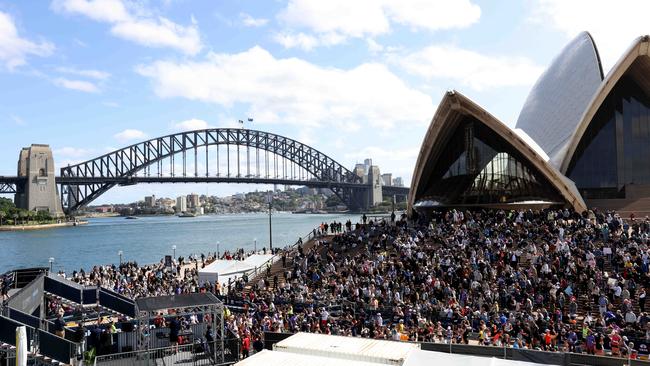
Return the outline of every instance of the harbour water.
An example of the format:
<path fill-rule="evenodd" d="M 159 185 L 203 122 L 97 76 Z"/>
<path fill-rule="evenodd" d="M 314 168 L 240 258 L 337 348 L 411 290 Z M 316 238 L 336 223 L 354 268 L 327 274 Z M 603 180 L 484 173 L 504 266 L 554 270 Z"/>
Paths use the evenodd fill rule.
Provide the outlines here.
<path fill-rule="evenodd" d="M 217 251 L 217 241 L 221 251 L 238 248 L 253 249 L 256 237 L 258 250 L 269 244 L 268 214 L 252 214 L 208 215 L 191 218 L 179 218 L 174 216 L 154 217 L 142 217 L 136 220 L 128 220 L 122 217 L 89 219 L 89 224 L 84 226 L 20 232 L 0 232 L 0 273 L 17 268 L 42 266 L 47 268 L 49 258 L 54 257 L 53 270 L 63 270 L 70 273 L 81 268 L 89 269 L 94 265 L 119 263 L 118 251 L 123 251 L 123 261 L 136 261 L 141 264 L 158 262 L 163 256 L 173 254 L 172 246 L 176 244 L 176 257 Z M 349 218 L 353 223 L 360 220 L 359 215 L 347 215 L 325 214 L 321 215 L 278 213 L 273 213 L 273 247 L 282 247 L 295 243 L 298 238 L 305 235 L 322 222 L 340 221 L 344 222 Z"/>

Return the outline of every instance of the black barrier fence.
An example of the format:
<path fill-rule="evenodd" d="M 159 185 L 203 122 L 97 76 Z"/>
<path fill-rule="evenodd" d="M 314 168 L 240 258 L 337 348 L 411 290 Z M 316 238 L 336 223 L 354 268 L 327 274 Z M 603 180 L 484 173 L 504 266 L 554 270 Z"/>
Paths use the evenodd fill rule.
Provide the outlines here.
<path fill-rule="evenodd" d="M 7 318 L 3 316 L 0 316 L 0 342 L 16 346 L 16 328 L 25 325 L 17 321 Z M 27 339 L 29 345 L 35 340 L 36 333 L 34 328 L 27 326 Z"/>
<path fill-rule="evenodd" d="M 563 353 L 521 349 L 516 349 L 508 347 L 498 347 L 456 344 L 432 343 L 421 343 L 421 350 L 434 351 L 455 354 L 488 357 L 530 362 L 549 365 L 572 366 L 586 365 L 595 366 L 616 366 L 627 365 L 629 360 L 630 366 L 649 366 L 650 362 L 639 360 L 630 360 L 622 358 L 573 353 Z"/>
<path fill-rule="evenodd" d="M 98 300 L 100 305 L 106 308 L 131 317 L 135 317 L 135 303 L 131 300 L 121 295 L 109 290 L 103 288 L 89 287 L 83 287 L 73 282 L 57 278 L 54 276 L 48 276 L 44 278 L 44 290 L 49 293 L 59 296 L 73 302 L 86 305 L 91 304 L 95 304 Z"/>
<path fill-rule="evenodd" d="M 107 308 L 115 311 L 122 314 L 132 317 L 136 317 L 135 310 L 135 304 L 133 301 L 126 298 L 114 292 L 101 288 L 99 290 L 99 301 L 100 305 Z"/>
<path fill-rule="evenodd" d="M 82 298 L 82 290 L 81 286 L 76 285 L 72 285 L 72 282 L 68 281 L 60 280 L 54 277 L 49 276 L 45 277 L 44 287 L 45 291 L 50 293 L 61 297 L 79 304 L 81 304 Z"/>
<path fill-rule="evenodd" d="M 47 272 L 48 268 L 44 267 L 38 267 L 34 268 L 21 269 L 13 271 L 14 275 L 14 288 L 22 288 L 31 282 L 38 277 L 38 276 Z"/>
<path fill-rule="evenodd" d="M 27 314 L 12 308 L 8 308 L 7 313 L 8 311 L 8 317 L 11 319 L 29 326 L 36 329 L 40 329 L 40 319 L 35 316 Z"/>
<path fill-rule="evenodd" d="M 41 354 L 63 363 L 70 364 L 70 360 L 76 357 L 76 352 L 78 345 L 65 339 L 39 329 L 39 345 Z"/>
<path fill-rule="evenodd" d="M 95 287 L 87 287 L 82 290 L 82 303 L 83 305 L 96 304 L 98 299 L 97 296 L 97 288 Z"/>
<path fill-rule="evenodd" d="M 268 350 L 272 350 L 274 344 L 279 342 L 293 335 L 294 334 L 288 333 L 280 333 L 268 332 L 264 332 L 264 348 Z"/>

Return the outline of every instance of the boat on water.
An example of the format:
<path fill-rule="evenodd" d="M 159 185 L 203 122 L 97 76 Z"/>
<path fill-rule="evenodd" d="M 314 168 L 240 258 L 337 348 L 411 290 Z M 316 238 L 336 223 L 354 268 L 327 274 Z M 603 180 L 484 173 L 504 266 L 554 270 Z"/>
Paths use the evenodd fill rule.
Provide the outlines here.
<path fill-rule="evenodd" d="M 181 218 L 196 217 L 197 215 L 193 213 L 184 212 L 177 215 L 177 216 Z"/>
<path fill-rule="evenodd" d="M 138 219 L 138 217 L 134 216 L 127 216 L 126 219 Z"/>

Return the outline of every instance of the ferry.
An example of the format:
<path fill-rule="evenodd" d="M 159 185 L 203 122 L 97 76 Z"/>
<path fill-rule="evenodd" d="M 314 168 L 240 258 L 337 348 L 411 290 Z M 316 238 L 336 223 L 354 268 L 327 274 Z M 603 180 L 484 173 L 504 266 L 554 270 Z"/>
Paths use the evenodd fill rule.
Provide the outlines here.
<path fill-rule="evenodd" d="M 126 219 L 138 219 L 138 217 L 134 216 L 127 216 Z"/>
<path fill-rule="evenodd" d="M 182 213 L 177 215 L 178 217 L 183 218 L 192 217 L 196 217 L 197 215 L 193 213 L 185 212 Z"/>

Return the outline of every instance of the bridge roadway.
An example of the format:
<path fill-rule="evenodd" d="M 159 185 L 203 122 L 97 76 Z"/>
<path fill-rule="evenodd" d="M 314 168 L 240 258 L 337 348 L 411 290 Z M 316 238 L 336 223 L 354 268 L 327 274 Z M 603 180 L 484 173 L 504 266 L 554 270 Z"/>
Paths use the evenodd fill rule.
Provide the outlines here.
<path fill-rule="evenodd" d="M 312 188 L 329 188 L 333 186 L 351 188 L 365 188 L 368 186 L 360 183 L 330 182 L 323 182 L 315 180 L 300 180 L 258 177 L 243 177 L 245 176 L 235 177 L 168 177 L 133 176 L 129 177 L 56 177 L 56 184 L 82 185 L 91 184 L 115 184 L 123 186 L 133 185 L 141 183 L 229 183 L 252 184 L 272 184 L 302 186 L 308 186 Z M 16 187 L 23 185 L 28 178 L 15 176 L 0 176 L 0 193 L 16 193 Z M 383 186 L 382 189 L 384 195 L 408 195 L 409 187 Z"/>

